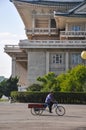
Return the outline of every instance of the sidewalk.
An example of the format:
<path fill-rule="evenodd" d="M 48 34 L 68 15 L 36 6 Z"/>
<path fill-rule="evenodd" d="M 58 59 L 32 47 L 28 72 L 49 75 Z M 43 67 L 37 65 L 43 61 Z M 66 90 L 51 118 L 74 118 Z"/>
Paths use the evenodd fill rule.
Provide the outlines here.
<path fill-rule="evenodd" d="M 57 116 L 54 112 L 51 114 L 47 112 L 45 112 L 41 115 L 43 116 L 33 116 L 28 108 L 28 104 L 26 103 L 15 103 L 11 104 L 7 102 L 8 103 L 0 103 L 0 130 L 86 130 L 86 105 L 62 105 L 64 106 L 66 110 L 66 114 L 63 116 Z"/>

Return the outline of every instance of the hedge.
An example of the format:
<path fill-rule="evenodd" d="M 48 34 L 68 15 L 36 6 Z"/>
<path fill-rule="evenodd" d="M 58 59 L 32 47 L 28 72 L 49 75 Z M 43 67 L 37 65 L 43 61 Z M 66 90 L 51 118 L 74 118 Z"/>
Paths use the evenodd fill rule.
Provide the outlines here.
<path fill-rule="evenodd" d="M 21 102 L 30 103 L 30 102 L 37 103 L 41 103 L 39 102 L 44 103 L 46 97 L 48 93 L 49 92 L 18 92 L 14 91 L 16 92 L 11 92 L 11 97 L 15 99 L 17 102 Z M 59 102 L 57 103 L 68 104 L 86 104 L 86 93 L 77 93 L 63 92 L 54 92 L 54 95 L 55 99 Z"/>

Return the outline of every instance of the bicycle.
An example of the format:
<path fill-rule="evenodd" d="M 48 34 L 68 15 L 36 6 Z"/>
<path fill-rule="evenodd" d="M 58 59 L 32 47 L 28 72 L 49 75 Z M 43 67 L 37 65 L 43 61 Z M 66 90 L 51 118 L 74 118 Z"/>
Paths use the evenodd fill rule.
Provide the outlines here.
<path fill-rule="evenodd" d="M 48 105 L 44 103 L 36 103 L 34 104 L 28 104 L 28 108 L 31 108 L 31 114 L 34 115 L 43 115 L 41 114 L 45 111 L 49 111 L 47 109 Z M 63 116 L 66 112 L 65 108 L 61 105 L 57 105 L 59 104 L 57 102 L 53 104 L 52 109 L 53 110 L 55 110 L 55 113 L 59 116 Z"/>

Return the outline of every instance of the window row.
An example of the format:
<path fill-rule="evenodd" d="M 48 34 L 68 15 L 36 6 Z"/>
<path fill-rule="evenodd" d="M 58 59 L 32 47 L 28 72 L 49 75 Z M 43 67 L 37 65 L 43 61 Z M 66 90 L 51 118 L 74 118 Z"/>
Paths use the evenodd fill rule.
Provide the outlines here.
<path fill-rule="evenodd" d="M 51 63 L 56 64 L 64 64 L 64 60 L 65 56 L 63 53 L 58 53 L 60 54 L 52 54 L 51 57 Z M 74 65 L 81 64 L 82 63 L 82 59 L 80 53 L 74 53 L 70 55 L 70 63 Z"/>

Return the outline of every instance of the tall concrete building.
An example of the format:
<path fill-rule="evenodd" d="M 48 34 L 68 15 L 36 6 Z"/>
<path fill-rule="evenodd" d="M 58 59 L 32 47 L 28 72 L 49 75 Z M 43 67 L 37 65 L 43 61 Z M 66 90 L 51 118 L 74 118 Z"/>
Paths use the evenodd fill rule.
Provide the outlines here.
<path fill-rule="evenodd" d="M 5 48 L 5 52 L 12 57 L 12 75 L 13 77 L 18 76 L 19 78 L 19 84 L 23 86 L 27 86 L 32 84 L 36 82 L 37 77 L 48 73 L 49 72 L 55 72 L 56 75 L 59 75 L 60 73 L 64 73 L 68 70 L 74 67 L 79 64 L 86 64 L 86 61 L 81 58 L 81 53 L 84 49 L 86 46 L 86 0 L 9 0 L 13 3 L 17 10 L 20 15 L 20 16 L 24 23 L 25 27 L 25 31 L 27 38 L 28 39 L 24 40 L 20 39 L 18 45 L 6 45 Z"/>

